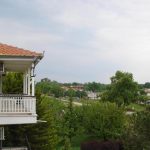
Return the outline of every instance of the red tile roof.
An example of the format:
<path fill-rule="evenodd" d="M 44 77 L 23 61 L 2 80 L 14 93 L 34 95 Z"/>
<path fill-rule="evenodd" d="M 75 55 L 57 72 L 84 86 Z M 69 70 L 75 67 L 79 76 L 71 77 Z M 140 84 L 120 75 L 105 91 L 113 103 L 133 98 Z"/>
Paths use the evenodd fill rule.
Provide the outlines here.
<path fill-rule="evenodd" d="M 0 43 L 0 56 L 23 56 L 36 57 L 44 55 L 41 53 L 34 52 L 29 50 L 27 50 L 20 48 L 12 46 L 5 44 Z"/>

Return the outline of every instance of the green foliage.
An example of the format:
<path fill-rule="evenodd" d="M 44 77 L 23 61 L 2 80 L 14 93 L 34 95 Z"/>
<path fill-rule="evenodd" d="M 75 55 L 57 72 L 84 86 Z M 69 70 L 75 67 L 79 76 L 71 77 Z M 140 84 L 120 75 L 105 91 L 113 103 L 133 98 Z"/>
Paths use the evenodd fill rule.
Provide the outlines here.
<path fill-rule="evenodd" d="M 140 111 L 144 111 L 145 109 L 145 105 L 143 105 L 135 103 L 132 103 L 124 108 L 127 110 L 132 110 L 138 112 Z"/>
<path fill-rule="evenodd" d="M 101 92 L 105 90 L 107 86 L 104 84 L 94 82 L 90 83 L 90 82 L 84 85 L 84 89 L 87 91 L 97 92 Z"/>
<path fill-rule="evenodd" d="M 76 91 L 76 97 L 83 98 L 87 97 L 87 93 L 84 91 Z"/>
<path fill-rule="evenodd" d="M 74 97 L 83 98 L 87 97 L 87 95 L 85 91 L 101 92 L 105 90 L 107 86 L 104 84 L 94 82 L 90 83 L 83 84 L 74 82 L 72 83 L 64 83 L 62 84 L 55 81 L 52 81 L 47 78 L 42 79 L 40 82 L 39 81 L 36 85 L 36 89 L 42 93 L 42 94 L 46 94 L 52 96 L 54 96 L 58 98 L 59 97 L 65 97 L 63 96 Z M 78 86 L 81 85 L 79 86 L 83 85 L 84 86 L 84 90 L 82 91 L 76 91 L 72 89 L 70 87 L 73 86 Z M 71 89 L 66 91 L 62 88 L 63 86 L 67 87 Z"/>
<path fill-rule="evenodd" d="M 61 149 L 62 150 L 71 150 L 71 144 L 70 139 L 66 136 L 65 136 L 63 141 L 63 145 Z"/>
<path fill-rule="evenodd" d="M 143 86 L 145 88 L 150 88 L 150 82 L 146 82 Z"/>
<path fill-rule="evenodd" d="M 43 79 L 43 81 L 42 79 L 40 83 L 39 81 L 36 85 L 36 87 L 37 91 L 38 91 L 43 94 L 46 94 L 51 95 L 57 97 L 62 97 L 64 95 L 64 91 L 61 87 L 59 83 L 55 81 L 51 81 L 47 79 Z"/>
<path fill-rule="evenodd" d="M 73 137 L 77 135 L 78 131 L 80 130 L 79 121 L 79 120 L 76 109 L 77 108 L 73 107 L 72 98 L 70 98 L 69 103 L 66 109 L 65 110 L 63 117 L 62 124 L 62 132 L 61 132 L 63 139 L 62 138 L 64 144 L 69 139 L 68 145 L 70 145 Z"/>
<path fill-rule="evenodd" d="M 51 92 L 54 96 L 58 98 L 59 97 L 63 97 L 64 95 L 64 91 L 59 84 L 53 84 L 51 88 Z"/>
<path fill-rule="evenodd" d="M 71 97 L 75 97 L 76 95 L 76 91 L 75 91 L 71 89 L 69 89 L 69 90 L 65 92 L 65 96 Z"/>
<path fill-rule="evenodd" d="M 87 97 L 87 93 L 84 91 L 76 91 L 72 89 L 70 89 L 64 92 L 64 94 L 65 97 L 74 97 L 83 98 Z"/>
<path fill-rule="evenodd" d="M 111 84 L 108 88 L 106 92 L 104 92 L 102 96 L 102 100 L 107 101 L 109 101 L 116 102 L 119 106 L 123 104 L 127 105 L 131 103 L 131 102 L 135 102 L 138 98 L 138 85 L 133 79 L 133 77 L 131 73 L 121 72 L 122 71 L 117 71 L 115 75 L 116 76 L 111 77 Z"/>
<path fill-rule="evenodd" d="M 150 147 L 150 141 L 149 141 L 150 139 L 150 112 L 146 111 L 145 112 L 141 112 L 137 114 L 136 120 L 135 127 L 138 133 L 141 137 L 141 140 L 142 138 L 144 142 L 145 141 L 149 142 L 149 145 Z M 139 125 L 140 123 L 140 127 Z"/>
<path fill-rule="evenodd" d="M 46 150 L 55 150 L 57 146 L 58 142 L 59 143 L 58 128 L 57 118 L 56 117 L 60 115 L 59 112 L 61 109 L 61 104 L 56 101 L 52 99 L 50 99 L 46 97 L 41 97 L 37 98 L 37 107 L 38 119 L 46 121 L 46 123 L 42 123 L 36 124 L 31 126 L 31 125 L 27 127 L 27 131 L 29 131 L 27 134 L 29 138 L 29 140 L 31 144 L 32 149 L 35 150 L 39 149 Z"/>
<path fill-rule="evenodd" d="M 130 118 L 130 121 L 128 127 L 125 131 L 124 138 L 123 136 L 125 143 L 124 141 L 125 149 L 128 150 L 140 150 L 144 149 L 145 150 L 149 150 L 150 148 L 150 111 L 142 111 L 144 112 L 139 112 Z"/>
<path fill-rule="evenodd" d="M 83 106 L 83 124 L 86 131 L 88 135 L 101 138 L 104 139 L 115 138 L 120 137 L 121 134 L 124 128 L 125 115 L 122 109 L 117 107 L 117 105 L 113 103 L 102 103 L 97 102 L 93 103 L 87 104 Z"/>
<path fill-rule="evenodd" d="M 3 77 L 3 93 L 6 94 L 22 94 L 23 92 L 23 77 L 22 73 L 14 73 L 10 72 L 12 73 L 7 73 L 5 77 Z"/>
<path fill-rule="evenodd" d="M 50 82 L 42 81 L 40 83 L 39 81 L 36 85 L 36 90 L 41 93 L 44 94 L 49 94 L 50 92 L 51 87 L 49 83 Z"/>
<path fill-rule="evenodd" d="M 29 143 L 31 146 L 32 150 L 55 150 L 60 147 L 65 150 L 72 149 L 72 142 L 76 147 L 76 143 L 80 144 L 81 140 L 90 138 L 91 139 L 96 138 L 103 139 L 107 139 L 120 138 L 124 129 L 126 133 L 123 138 L 125 139 L 126 148 L 132 150 L 139 149 L 143 149 L 150 150 L 150 145 L 149 141 L 150 137 L 150 110 L 148 106 L 146 111 L 140 112 L 131 119 L 131 121 L 126 121 L 126 117 L 122 108 L 123 107 L 118 107 L 115 103 L 105 102 L 97 102 L 93 101 L 89 103 L 83 104 L 83 106 L 74 106 L 72 103 L 72 97 L 84 97 L 85 93 L 78 91 L 68 90 L 68 93 L 63 91 L 60 84 L 55 81 L 51 81 L 46 78 L 39 82 L 36 86 L 37 108 L 38 120 L 43 120 L 47 123 L 40 123 L 29 125 L 20 125 L 8 126 L 5 128 L 6 134 L 6 140 L 4 145 L 11 146 L 19 146 L 26 145 L 25 137 L 28 137 Z M 139 95 L 139 91 L 137 83 L 133 79 L 132 74 L 118 71 L 111 79 L 111 84 L 106 92 L 104 92 L 102 99 L 105 100 L 109 100 L 115 102 L 119 105 L 128 104 L 136 99 Z M 4 79 L 4 84 L 3 89 L 4 93 L 22 93 L 22 86 L 23 81 L 22 78 L 22 74 L 12 73 L 8 73 Z M 95 92 L 104 90 L 105 86 L 100 85 L 96 83 L 92 83 L 87 85 L 86 89 Z M 70 97 L 69 104 L 67 105 L 56 99 L 45 96 L 40 96 L 44 94 L 49 95 L 53 95 L 56 97 L 60 97 L 65 95 Z M 125 124 L 129 125 L 127 129 L 125 129 Z M 72 140 L 78 138 L 78 142 Z M 84 135 L 84 138 L 79 139 L 82 135 Z M 73 83 L 73 85 L 78 85 L 78 83 Z M 142 96 L 142 91 L 140 91 Z"/>

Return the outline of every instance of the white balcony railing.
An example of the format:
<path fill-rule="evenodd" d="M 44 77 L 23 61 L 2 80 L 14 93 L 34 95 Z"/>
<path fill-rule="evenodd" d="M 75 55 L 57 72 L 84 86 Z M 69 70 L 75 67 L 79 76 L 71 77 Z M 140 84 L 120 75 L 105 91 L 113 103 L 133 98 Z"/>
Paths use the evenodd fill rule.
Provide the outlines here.
<path fill-rule="evenodd" d="M 13 113 L 22 114 L 20 113 L 24 114 L 25 113 L 36 114 L 36 98 L 34 97 L 24 96 L 10 95 L 6 95 L 4 96 L 0 96 L 0 114 L 9 113 Z"/>

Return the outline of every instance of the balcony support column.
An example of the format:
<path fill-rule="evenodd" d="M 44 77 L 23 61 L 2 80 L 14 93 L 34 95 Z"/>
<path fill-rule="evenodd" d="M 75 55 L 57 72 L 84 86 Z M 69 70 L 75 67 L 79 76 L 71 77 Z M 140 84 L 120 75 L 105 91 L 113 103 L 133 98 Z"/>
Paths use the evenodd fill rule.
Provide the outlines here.
<path fill-rule="evenodd" d="M 32 96 L 35 96 L 35 78 L 34 71 L 35 67 L 33 63 L 32 66 L 31 74 L 32 82 Z"/>
<path fill-rule="evenodd" d="M 2 94 L 2 74 L 0 74 L 0 94 Z"/>
<path fill-rule="evenodd" d="M 29 96 L 31 95 L 30 90 L 30 86 L 31 82 L 30 79 L 31 75 L 31 71 L 29 67 L 28 72 L 28 77 L 27 75 L 28 81 L 28 92 L 27 92 Z"/>
<path fill-rule="evenodd" d="M 35 77 L 32 77 L 32 96 L 35 96 Z"/>
<path fill-rule="evenodd" d="M 23 94 L 26 94 L 26 74 L 24 72 L 23 77 Z"/>
<path fill-rule="evenodd" d="M 28 94 L 28 79 L 27 70 L 25 73 L 25 94 Z"/>
<path fill-rule="evenodd" d="M 28 80 L 27 71 L 25 71 L 23 77 L 23 94 L 28 94 Z"/>

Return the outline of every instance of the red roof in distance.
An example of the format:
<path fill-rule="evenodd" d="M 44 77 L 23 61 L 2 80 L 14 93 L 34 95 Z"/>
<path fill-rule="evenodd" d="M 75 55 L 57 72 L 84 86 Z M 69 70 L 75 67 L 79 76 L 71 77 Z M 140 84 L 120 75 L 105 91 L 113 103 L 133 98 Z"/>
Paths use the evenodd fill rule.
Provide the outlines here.
<path fill-rule="evenodd" d="M 20 48 L 12 46 L 5 44 L 0 43 L 0 56 L 23 56 L 21 57 L 25 56 L 34 57 L 43 56 L 43 54 L 42 53 L 38 53 L 33 51 L 27 50 Z"/>

